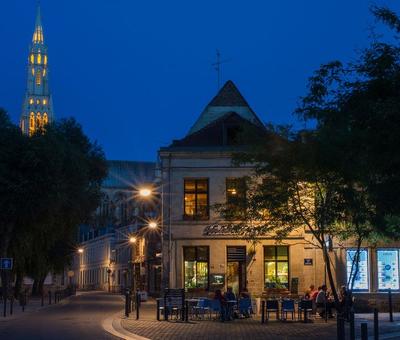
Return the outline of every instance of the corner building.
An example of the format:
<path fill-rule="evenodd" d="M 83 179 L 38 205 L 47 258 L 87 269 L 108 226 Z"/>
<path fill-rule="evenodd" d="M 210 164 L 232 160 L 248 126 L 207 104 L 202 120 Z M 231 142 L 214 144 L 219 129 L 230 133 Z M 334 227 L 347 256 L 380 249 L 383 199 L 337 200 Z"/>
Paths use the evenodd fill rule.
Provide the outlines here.
<path fill-rule="evenodd" d="M 189 291 L 208 292 L 217 288 L 224 289 L 230 285 L 237 294 L 246 287 L 253 296 L 259 296 L 270 288 L 286 288 L 294 294 L 302 294 L 313 283 L 316 287 L 327 281 L 322 252 L 307 241 L 312 241 L 312 235 L 303 229 L 296 230 L 279 244 L 271 234 L 260 238 L 256 246 L 234 233 L 226 226 L 231 222 L 222 220 L 218 213 L 211 208 L 216 204 L 228 202 L 235 195 L 246 194 L 241 183 L 244 176 L 251 175 L 253 168 L 249 165 L 237 166 L 232 161 L 232 154 L 242 149 L 244 143 L 238 137 L 239 131 L 245 127 L 253 129 L 254 133 L 267 133 L 263 124 L 231 81 L 228 81 L 206 107 L 188 133 L 183 139 L 173 141 L 170 146 L 159 148 L 159 158 L 162 186 L 163 234 L 163 248 L 162 287 L 185 288 Z M 381 245 L 364 245 L 360 261 L 360 271 L 357 276 L 354 291 L 361 293 L 357 299 L 380 301 L 385 304 L 388 287 L 394 292 L 399 292 L 399 243 L 387 244 Z M 346 283 L 347 277 L 355 247 L 351 242 L 343 243 L 336 240 L 327 240 L 330 244 L 329 255 L 333 264 L 335 279 L 338 287 Z"/>
<path fill-rule="evenodd" d="M 277 244 L 273 237 L 260 238 L 260 242 L 255 246 L 231 232 L 226 226 L 229 222 L 223 221 L 212 207 L 216 204 L 223 203 L 237 195 L 245 194 L 242 190 L 243 177 L 251 175 L 253 168 L 249 166 L 235 166 L 232 161 L 232 154 L 241 150 L 240 131 L 245 128 L 261 134 L 266 132 L 264 125 L 251 108 L 232 81 L 228 81 L 206 107 L 188 133 L 183 139 L 173 141 L 172 145 L 159 149 L 159 157 L 163 188 L 164 237 L 163 242 L 163 287 L 183 287 L 195 291 L 212 291 L 218 288 L 224 289 L 228 286 L 232 286 L 236 294 L 246 288 L 253 294 L 261 294 L 265 288 L 277 282 L 290 289 L 292 278 L 300 291 L 314 281 L 322 283 L 323 277 L 316 277 L 314 270 L 303 267 L 303 257 L 310 257 L 314 258 L 314 266 L 323 268 L 322 257 L 315 256 L 315 250 L 307 251 L 302 241 L 305 236 L 301 233 L 294 233 L 287 238 L 283 244 Z"/>

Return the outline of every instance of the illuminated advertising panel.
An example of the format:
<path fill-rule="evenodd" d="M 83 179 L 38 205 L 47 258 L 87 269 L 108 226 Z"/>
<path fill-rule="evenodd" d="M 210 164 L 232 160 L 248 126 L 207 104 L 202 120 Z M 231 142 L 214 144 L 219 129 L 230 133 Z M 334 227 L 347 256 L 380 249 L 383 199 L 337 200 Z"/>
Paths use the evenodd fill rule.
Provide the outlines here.
<path fill-rule="evenodd" d="M 353 290 L 358 291 L 369 291 L 369 272 L 368 251 L 365 249 L 361 249 L 359 254 L 358 269 L 356 272 L 356 266 L 355 259 L 357 251 L 354 249 L 348 249 L 346 252 L 347 281 L 350 283 L 355 272 L 356 274 L 354 282 Z"/>
<path fill-rule="evenodd" d="M 380 290 L 385 290 L 389 289 L 395 290 L 399 290 L 399 255 L 397 249 L 378 249 L 377 252 L 377 256 L 378 288 Z"/>

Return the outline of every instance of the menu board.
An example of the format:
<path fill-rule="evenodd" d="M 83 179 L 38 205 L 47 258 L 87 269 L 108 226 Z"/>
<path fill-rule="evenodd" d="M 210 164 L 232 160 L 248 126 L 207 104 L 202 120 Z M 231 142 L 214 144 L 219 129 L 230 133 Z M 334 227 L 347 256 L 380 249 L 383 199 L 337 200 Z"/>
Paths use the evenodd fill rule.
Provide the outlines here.
<path fill-rule="evenodd" d="M 378 290 L 385 290 L 389 289 L 395 290 L 399 290 L 399 271 L 398 250 L 390 249 L 381 250 L 377 250 L 377 255 L 378 277 Z"/>
<path fill-rule="evenodd" d="M 359 255 L 358 270 L 354 282 L 353 290 L 360 291 L 369 291 L 369 279 L 368 256 L 368 251 L 365 249 L 361 249 Z M 351 283 L 352 276 L 356 270 L 356 264 L 353 265 L 353 262 L 356 256 L 357 251 L 354 249 L 348 249 L 346 253 L 347 271 L 347 278 L 349 283 Z"/>

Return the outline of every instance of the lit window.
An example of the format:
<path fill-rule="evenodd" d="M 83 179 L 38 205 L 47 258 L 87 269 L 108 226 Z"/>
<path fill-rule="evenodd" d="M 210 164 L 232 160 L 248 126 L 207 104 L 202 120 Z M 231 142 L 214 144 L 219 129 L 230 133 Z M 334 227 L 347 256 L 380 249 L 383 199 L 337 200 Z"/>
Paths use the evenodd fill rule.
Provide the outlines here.
<path fill-rule="evenodd" d="M 46 99 L 43 99 L 43 105 L 46 105 L 47 101 Z"/>
<path fill-rule="evenodd" d="M 39 71 L 36 75 L 36 85 L 41 85 L 41 75 Z"/>
<path fill-rule="evenodd" d="M 35 72 L 35 69 L 32 67 L 31 71 L 33 76 L 34 76 Z"/>
<path fill-rule="evenodd" d="M 286 246 L 264 246 L 264 276 L 265 288 L 288 288 L 289 268 L 289 248 Z"/>
<path fill-rule="evenodd" d="M 365 249 L 360 249 L 358 261 L 358 266 L 356 266 L 356 259 L 357 251 L 354 249 L 347 249 L 346 252 L 347 281 L 350 287 L 354 276 L 355 276 L 353 290 L 358 291 L 369 291 L 369 274 L 368 251 Z M 357 267 L 357 273 L 355 271 Z"/>
<path fill-rule="evenodd" d="M 45 77 L 46 73 L 46 69 L 43 69 L 43 77 Z"/>
<path fill-rule="evenodd" d="M 29 132 L 31 136 L 34 132 L 35 130 L 35 121 L 34 112 L 31 112 L 30 115 L 30 117 Z"/>
<path fill-rule="evenodd" d="M 44 65 L 47 65 L 47 55 L 44 55 Z"/>
<path fill-rule="evenodd" d="M 38 105 L 40 104 L 40 100 L 38 98 L 36 101 L 37 106 Z"/>
<path fill-rule="evenodd" d="M 205 246 L 199 246 L 195 247 L 183 247 L 184 257 L 184 287 L 189 289 L 194 288 L 199 288 L 208 289 L 208 278 L 209 256 L 209 247 Z"/>
<path fill-rule="evenodd" d="M 39 129 L 42 125 L 41 115 L 39 111 L 37 114 L 36 122 L 37 120 L 37 126 Z"/>
<path fill-rule="evenodd" d="M 34 54 L 31 54 L 30 57 L 30 61 L 32 65 L 34 62 Z"/>
<path fill-rule="evenodd" d="M 41 56 L 40 52 L 37 56 L 37 63 L 40 64 L 41 64 Z"/>
<path fill-rule="evenodd" d="M 33 98 L 30 98 L 29 103 L 31 104 L 35 103 L 34 102 Z"/>
<path fill-rule="evenodd" d="M 189 219 L 208 219 L 209 215 L 208 190 L 208 179 L 184 179 L 184 218 Z"/>
<path fill-rule="evenodd" d="M 43 120 L 42 121 L 43 125 L 47 125 L 48 123 L 48 116 L 46 112 L 43 114 Z"/>
<path fill-rule="evenodd" d="M 378 290 L 386 290 L 390 289 L 395 290 L 400 290 L 399 279 L 399 253 L 398 249 L 386 249 L 382 248 L 377 250 L 377 262 L 378 286 Z"/>

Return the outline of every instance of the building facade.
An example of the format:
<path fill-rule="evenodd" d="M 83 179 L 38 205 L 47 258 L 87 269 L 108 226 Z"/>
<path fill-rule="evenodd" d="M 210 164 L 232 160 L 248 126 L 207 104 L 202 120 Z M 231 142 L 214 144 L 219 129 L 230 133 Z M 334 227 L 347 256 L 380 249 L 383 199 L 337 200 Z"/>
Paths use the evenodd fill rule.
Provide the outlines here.
<path fill-rule="evenodd" d="M 154 188 L 155 178 L 155 163 L 150 162 L 108 161 L 109 173 L 102 185 L 102 200 L 90 224 L 81 226 L 79 238 L 79 252 L 75 255 L 74 270 L 74 281 L 81 289 L 100 289 L 112 291 L 120 291 L 124 288 L 133 287 L 153 294 L 159 290 L 160 272 L 160 258 L 155 255 L 160 252 L 160 234 L 156 227 L 150 231 L 148 227 L 149 222 L 157 220 L 158 214 L 156 197 L 150 198 L 143 198 L 138 193 L 141 188 Z"/>
<path fill-rule="evenodd" d="M 327 281 L 323 257 L 321 250 L 312 245 L 312 234 L 303 229 L 294 231 L 290 235 L 280 242 L 272 236 L 258 237 L 256 244 L 238 236 L 229 226 L 230 221 L 223 220 L 214 207 L 218 204 L 232 201 L 240 195 L 246 195 L 243 183 L 244 176 L 251 176 L 254 170 L 251 165 L 238 165 L 232 162 L 232 154 L 241 150 L 245 141 L 239 138 L 239 132 L 249 128 L 255 133 L 265 133 L 264 126 L 233 83 L 229 80 L 207 106 L 186 136 L 159 150 L 159 159 L 163 192 L 162 200 L 164 221 L 163 242 L 163 287 L 183 287 L 189 290 L 212 291 L 217 288 L 224 289 L 231 285 L 236 294 L 246 288 L 255 296 L 259 296 L 269 289 L 280 287 L 301 294 L 313 283 L 316 287 Z M 394 243 L 378 246 L 364 245 L 360 262 L 360 269 L 355 282 L 355 292 L 377 294 L 391 288 L 394 292 L 399 291 L 399 244 Z M 335 278 L 338 287 L 346 283 L 354 252 L 354 245 L 350 242 L 344 243 L 337 240 L 327 240 L 330 244 L 329 255 L 333 265 Z"/>
<path fill-rule="evenodd" d="M 36 131 L 54 120 L 53 105 L 49 84 L 49 79 L 48 56 L 47 47 L 45 43 L 42 23 L 41 18 L 40 8 L 38 5 L 34 31 L 28 59 L 27 72 L 27 83 L 25 95 L 22 107 L 22 112 L 20 120 L 20 127 L 23 132 L 28 135 L 32 135 Z"/>

